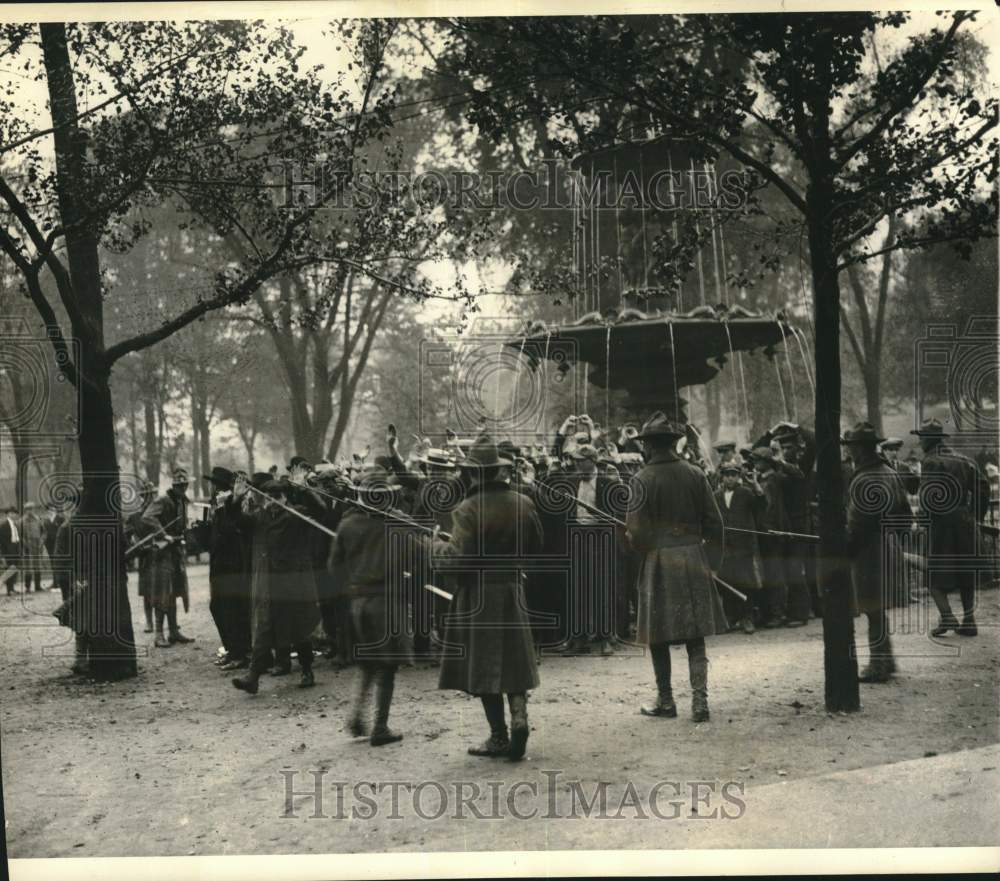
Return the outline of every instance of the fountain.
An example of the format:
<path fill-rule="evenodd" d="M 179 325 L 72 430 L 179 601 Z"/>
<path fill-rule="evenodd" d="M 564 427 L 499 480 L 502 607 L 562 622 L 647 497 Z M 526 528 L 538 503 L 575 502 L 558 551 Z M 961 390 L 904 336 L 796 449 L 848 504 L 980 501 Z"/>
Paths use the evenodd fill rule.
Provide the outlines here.
<path fill-rule="evenodd" d="M 588 364 L 587 382 L 607 391 L 626 390 L 629 403 L 640 413 L 660 409 L 682 422 L 688 421 L 681 389 L 710 382 L 730 360 L 740 360 L 740 353 L 761 351 L 774 362 L 778 347 L 784 347 L 790 377 L 794 377 L 785 340 L 790 335 L 803 348 L 796 330 L 781 313 L 771 316 L 753 313 L 727 297 L 725 240 L 722 226 L 712 223 L 710 269 L 715 281 L 715 304 L 706 300 L 704 244 L 687 270 L 696 270 L 697 288 L 684 292 L 684 271 L 671 286 L 658 287 L 650 240 L 653 234 L 675 244 L 693 229 L 699 234 L 707 205 L 719 212 L 718 168 L 697 161 L 688 143 L 660 136 L 585 154 L 574 160 L 574 317 L 558 327 L 530 321 L 521 334 L 505 342 L 525 356 L 533 370 L 544 360 L 554 361 L 563 372 L 573 363 Z M 743 395 L 743 417 L 748 418 L 742 362 L 735 365 Z M 637 190 L 647 198 L 632 201 L 628 194 Z M 658 199 L 657 211 L 648 207 Z"/>

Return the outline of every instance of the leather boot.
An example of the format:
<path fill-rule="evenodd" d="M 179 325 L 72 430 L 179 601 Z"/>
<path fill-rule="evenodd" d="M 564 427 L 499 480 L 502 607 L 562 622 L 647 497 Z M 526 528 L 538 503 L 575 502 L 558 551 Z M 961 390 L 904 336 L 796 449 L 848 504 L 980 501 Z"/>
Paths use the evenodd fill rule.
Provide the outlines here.
<path fill-rule="evenodd" d="M 710 717 L 707 698 L 707 682 L 708 660 L 703 647 L 701 653 L 693 657 L 689 655 L 689 676 L 692 692 L 692 718 L 695 723 L 708 721 Z"/>
<path fill-rule="evenodd" d="M 963 617 L 961 624 L 955 628 L 955 632 L 961 636 L 974 636 L 978 635 L 978 629 L 972 613 L 966 613 Z"/>
<path fill-rule="evenodd" d="M 520 760 L 524 756 L 529 733 L 526 705 L 526 694 L 510 694 L 508 697 L 511 719 L 509 757 L 513 760 Z"/>
<path fill-rule="evenodd" d="M 252 670 L 242 677 L 236 677 L 231 680 L 232 684 L 238 689 L 253 695 L 257 694 L 259 687 L 259 674 Z"/>
<path fill-rule="evenodd" d="M 388 720 L 394 688 L 395 668 L 388 667 L 383 669 L 377 681 L 376 688 L 376 706 L 373 730 L 369 741 L 371 746 L 379 746 L 403 740 L 403 735 L 393 732 L 388 726 Z"/>
<path fill-rule="evenodd" d="M 640 706 L 640 713 L 645 716 L 669 718 L 675 718 L 677 714 L 676 705 L 672 696 L 670 647 L 667 643 L 649 646 L 657 687 L 657 699 L 653 704 Z"/>
<path fill-rule="evenodd" d="M 510 743 L 506 723 L 504 717 L 504 709 L 502 696 L 498 694 L 481 695 L 481 700 L 491 732 L 490 737 L 481 745 L 468 748 L 468 753 L 473 756 L 494 757 L 509 755 Z"/>

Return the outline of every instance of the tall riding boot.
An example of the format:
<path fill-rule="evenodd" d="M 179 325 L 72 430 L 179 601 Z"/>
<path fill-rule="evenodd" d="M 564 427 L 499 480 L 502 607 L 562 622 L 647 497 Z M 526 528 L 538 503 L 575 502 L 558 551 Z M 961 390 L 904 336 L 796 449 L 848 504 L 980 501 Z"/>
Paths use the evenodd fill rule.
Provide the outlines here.
<path fill-rule="evenodd" d="M 145 633 L 152 633 L 154 629 L 153 614 L 152 606 L 148 597 L 143 597 L 143 605 L 145 620 Z"/>
<path fill-rule="evenodd" d="M 89 675 L 88 645 L 86 636 L 75 635 L 75 658 L 72 667 L 72 672 L 81 675 Z"/>
<path fill-rule="evenodd" d="M 491 732 L 490 737 L 480 746 L 468 748 L 468 754 L 476 756 L 494 757 L 508 754 L 510 745 L 504 712 L 503 696 L 499 694 L 487 694 L 480 697 Z"/>
<path fill-rule="evenodd" d="M 353 711 L 347 728 L 354 737 L 362 737 L 368 733 L 365 719 L 369 698 L 376 674 L 376 667 L 370 662 L 365 661 L 360 663 L 360 678 Z"/>
<path fill-rule="evenodd" d="M 529 734 L 526 703 L 526 693 L 508 694 L 511 719 L 509 757 L 513 760 L 520 760 L 524 755 Z"/>
<path fill-rule="evenodd" d="M 963 582 L 960 588 L 960 595 L 963 608 L 963 618 L 961 624 L 956 630 L 957 634 L 963 636 L 976 636 L 979 632 L 974 618 L 975 596 L 975 587 L 974 582 L 970 583 L 975 576 L 971 573 L 962 573 Z"/>
<path fill-rule="evenodd" d="M 706 655 L 704 639 L 690 640 L 687 645 L 689 668 L 689 676 L 692 692 L 692 718 L 694 722 L 703 722 L 709 720 L 709 711 L 707 698 L 708 668 L 708 660 Z"/>
<path fill-rule="evenodd" d="M 888 626 L 888 616 L 884 609 L 868 615 L 870 658 L 869 664 L 859 675 L 859 681 L 866 683 L 878 683 L 887 682 L 895 671 L 895 664 L 893 658 Z"/>
<path fill-rule="evenodd" d="M 156 629 L 156 635 L 154 641 L 154 646 L 160 648 L 169 648 L 172 644 L 164 635 L 164 623 L 166 615 L 163 609 L 158 607 L 155 609 Z"/>
<path fill-rule="evenodd" d="M 370 746 L 379 746 L 403 740 L 403 735 L 393 732 L 388 726 L 388 720 L 394 689 L 394 682 L 396 670 L 395 666 L 384 665 L 376 681 L 376 704 L 374 724 L 370 740 Z"/>
<path fill-rule="evenodd" d="M 184 644 L 193 642 L 194 639 L 181 634 L 177 620 L 177 611 L 175 602 L 171 602 L 171 604 L 167 609 L 166 613 L 168 621 L 169 631 L 169 635 L 168 639 L 170 643 Z"/>
<path fill-rule="evenodd" d="M 641 715 L 672 718 L 677 717 L 677 709 L 672 695 L 670 647 L 669 643 L 660 643 L 649 646 L 657 687 L 657 700 L 651 705 L 640 706 Z"/>

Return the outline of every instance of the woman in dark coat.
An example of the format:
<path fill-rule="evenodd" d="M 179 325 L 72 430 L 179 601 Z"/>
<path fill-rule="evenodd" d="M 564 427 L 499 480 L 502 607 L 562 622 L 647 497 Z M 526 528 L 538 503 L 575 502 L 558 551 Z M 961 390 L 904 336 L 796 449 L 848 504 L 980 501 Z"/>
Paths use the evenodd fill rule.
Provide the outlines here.
<path fill-rule="evenodd" d="M 522 572 L 529 558 L 542 550 L 542 529 L 532 501 L 497 478 L 500 461 L 496 445 L 486 434 L 478 439 L 460 465 L 472 481 L 468 495 L 452 513 L 453 528 L 450 542 L 433 541 L 434 569 L 454 572 L 455 595 L 446 617 L 439 688 L 462 690 L 480 696 L 491 732 L 484 745 L 468 749 L 471 755 L 523 757 L 528 737 L 526 692 L 539 684 L 531 630 L 526 609 Z M 508 737 L 502 695 L 507 694 L 511 715 L 511 731 Z"/>
<path fill-rule="evenodd" d="M 251 593 L 252 653 L 250 666 L 246 675 L 232 680 L 235 687 L 253 694 L 257 693 L 259 680 L 270 664 L 272 650 L 278 653 L 289 647 L 297 651 L 301 670 L 300 687 L 309 687 L 315 684 L 312 668 L 313 653 L 311 635 L 319 621 L 319 614 L 311 550 L 309 525 L 289 510 L 287 484 L 272 479 L 255 492 L 268 497 L 260 509 L 242 518 L 243 528 L 250 530 L 252 537 L 251 568 Z M 233 492 L 239 499 L 246 491 L 247 483 L 239 480 Z"/>

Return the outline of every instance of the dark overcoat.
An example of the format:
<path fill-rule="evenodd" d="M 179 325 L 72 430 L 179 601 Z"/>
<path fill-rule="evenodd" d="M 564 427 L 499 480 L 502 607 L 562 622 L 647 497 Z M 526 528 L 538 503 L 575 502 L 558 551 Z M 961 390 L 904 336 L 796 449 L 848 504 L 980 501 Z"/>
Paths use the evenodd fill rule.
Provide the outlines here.
<path fill-rule="evenodd" d="M 749 533 L 760 530 L 767 503 L 766 495 L 756 493 L 746 486 L 739 484 L 734 488 L 728 507 L 725 501 L 725 489 L 720 487 L 715 493 L 715 500 L 726 528 L 723 562 L 718 574 L 722 579 L 734 587 L 745 592 L 761 589 L 761 581 L 758 536 Z M 735 532 L 730 529 L 747 530 L 751 532 Z"/>
<path fill-rule="evenodd" d="M 637 593 L 638 599 L 637 642 L 648 645 L 692 639 L 726 631 L 727 624 L 710 566 L 720 563 L 715 550 L 711 562 L 708 553 L 722 546 L 722 520 L 705 474 L 697 467 L 680 459 L 672 450 L 656 453 L 640 472 L 632 478 L 630 508 L 626 519 L 630 544 L 639 557 Z"/>
<path fill-rule="evenodd" d="M 242 524 L 251 536 L 251 617 L 254 648 L 293 646 L 309 639 L 319 620 L 310 527 L 297 516 L 274 506 L 243 517 Z"/>
<path fill-rule="evenodd" d="M 989 484 L 973 460 L 942 444 L 923 457 L 919 482 L 920 510 L 930 516 L 930 556 L 953 557 L 967 557 L 976 554 L 976 519 L 985 515 L 989 500 Z"/>
<path fill-rule="evenodd" d="M 908 596 L 905 564 L 894 532 L 908 529 L 912 514 L 902 480 L 896 471 L 879 458 L 855 467 L 849 486 L 847 512 L 847 550 L 851 563 L 852 583 L 856 612 L 874 614 L 897 604 L 900 596 Z"/>
<path fill-rule="evenodd" d="M 531 557 L 539 554 L 542 547 L 542 529 L 532 501 L 503 482 L 492 482 L 473 487 L 463 502 L 453 511 L 451 541 L 434 541 L 434 569 L 450 574 L 449 583 L 454 589 L 454 598 L 444 618 L 444 638 L 439 688 L 461 690 L 471 694 L 521 693 L 536 687 L 539 682 L 521 572 L 530 567 Z"/>

